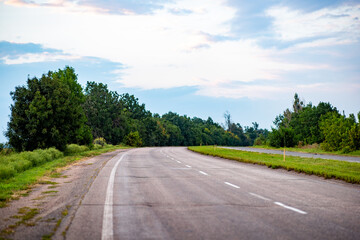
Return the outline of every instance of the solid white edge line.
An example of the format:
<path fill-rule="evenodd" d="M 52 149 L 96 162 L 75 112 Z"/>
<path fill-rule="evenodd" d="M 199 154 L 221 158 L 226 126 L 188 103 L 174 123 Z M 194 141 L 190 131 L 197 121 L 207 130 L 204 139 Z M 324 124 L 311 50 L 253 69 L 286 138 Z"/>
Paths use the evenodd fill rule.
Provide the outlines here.
<path fill-rule="evenodd" d="M 288 209 L 301 214 L 307 214 L 307 212 L 291 207 L 279 202 L 274 202 L 275 204 L 287 209 Z"/>
<path fill-rule="evenodd" d="M 113 227 L 113 193 L 115 174 L 118 166 L 127 153 L 126 153 L 121 156 L 121 157 L 116 163 L 112 169 L 108 182 L 105 201 L 103 219 L 102 231 L 102 235 L 101 239 L 104 240 L 112 240 L 114 236 Z"/>
<path fill-rule="evenodd" d="M 239 186 L 232 184 L 228 182 L 223 182 L 226 184 L 235 188 L 241 188 Z"/>
<path fill-rule="evenodd" d="M 257 194 L 250 192 L 249 193 L 249 194 L 260 199 L 268 201 L 271 201 L 271 199 L 267 198 Z"/>
<path fill-rule="evenodd" d="M 208 174 L 202 171 L 199 171 L 199 173 L 200 173 L 207 176 Z"/>
<path fill-rule="evenodd" d="M 185 165 L 186 167 L 191 168 L 191 166 L 187 165 Z"/>

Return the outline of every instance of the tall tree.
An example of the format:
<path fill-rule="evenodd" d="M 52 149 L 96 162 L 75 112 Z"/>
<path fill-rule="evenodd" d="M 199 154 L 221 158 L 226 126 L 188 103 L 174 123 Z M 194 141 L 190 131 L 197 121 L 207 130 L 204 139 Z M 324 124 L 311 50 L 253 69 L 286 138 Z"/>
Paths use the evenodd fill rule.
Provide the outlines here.
<path fill-rule="evenodd" d="M 88 120 L 87 124 L 91 127 L 93 136 L 96 138 L 101 137 L 105 138 L 107 142 L 114 144 L 118 144 L 122 142 L 124 136 L 130 132 L 129 124 L 129 120 L 126 116 L 124 112 L 124 106 L 117 92 L 109 91 L 107 85 L 105 84 L 93 82 L 87 82 L 87 85 L 85 89 L 85 93 L 86 99 L 83 105 Z"/>
<path fill-rule="evenodd" d="M 9 139 L 9 143 L 18 151 L 27 150 L 33 150 L 39 148 L 55 147 L 63 151 L 68 143 L 90 144 L 92 140 L 90 129 L 85 125 L 86 119 L 82 106 L 81 106 L 85 99 L 80 85 L 77 81 L 77 76 L 73 68 L 65 67 L 64 70 L 59 70 L 55 72 L 50 71 L 39 79 L 35 77 L 27 80 L 27 86 L 18 86 L 11 94 L 14 104 L 11 105 L 11 114 L 6 135 Z"/>

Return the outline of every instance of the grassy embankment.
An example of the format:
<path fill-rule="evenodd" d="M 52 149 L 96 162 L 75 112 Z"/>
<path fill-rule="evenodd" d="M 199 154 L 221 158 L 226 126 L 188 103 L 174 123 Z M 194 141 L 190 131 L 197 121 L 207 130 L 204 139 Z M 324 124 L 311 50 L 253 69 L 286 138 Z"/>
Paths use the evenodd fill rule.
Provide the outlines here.
<path fill-rule="evenodd" d="M 360 163 L 348 162 L 332 160 L 318 159 L 287 156 L 285 162 L 283 159 L 283 155 L 275 154 L 270 154 L 249 152 L 229 149 L 220 148 L 212 146 L 202 146 L 200 147 L 189 147 L 189 150 L 207 155 L 209 155 L 224 158 L 246 163 L 250 163 L 268 166 L 270 168 L 282 168 L 290 171 L 294 171 L 302 173 L 311 174 L 324 177 L 325 178 L 332 178 L 346 181 L 347 182 L 360 184 Z"/>
<path fill-rule="evenodd" d="M 334 155 L 349 156 L 360 157 L 360 150 L 355 151 L 347 153 L 343 153 L 340 151 L 331 152 L 322 150 L 319 146 L 320 145 L 308 145 L 310 146 L 305 146 L 300 148 L 296 147 L 285 147 L 286 151 L 289 151 L 306 153 L 321 154 Z M 260 145 L 256 146 L 253 146 L 251 147 L 265 149 L 278 150 L 282 150 L 285 148 L 278 148 L 265 145 Z"/>
<path fill-rule="evenodd" d="M 55 170 L 66 166 L 85 157 L 89 157 L 98 155 L 118 149 L 127 147 L 121 146 L 105 145 L 104 147 L 96 146 L 91 150 L 85 146 L 80 146 L 72 144 L 68 146 L 64 153 L 52 148 L 44 150 L 36 150 L 32 152 L 13 153 L 13 154 L 0 156 L 0 207 L 5 206 L 8 201 L 17 198 L 22 195 L 24 196 L 28 194 L 32 186 L 37 183 L 52 184 L 57 184 L 49 181 L 43 182 L 39 180 L 44 176 L 57 177 L 61 175 Z"/>

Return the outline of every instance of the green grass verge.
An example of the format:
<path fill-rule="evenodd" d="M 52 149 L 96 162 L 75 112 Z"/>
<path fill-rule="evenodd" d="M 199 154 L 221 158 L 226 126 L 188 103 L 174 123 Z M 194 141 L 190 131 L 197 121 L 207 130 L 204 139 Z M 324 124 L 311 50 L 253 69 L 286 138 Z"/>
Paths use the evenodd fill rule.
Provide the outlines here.
<path fill-rule="evenodd" d="M 283 156 L 278 154 L 270 154 L 249 152 L 230 149 L 219 148 L 212 146 L 202 146 L 200 147 L 189 147 L 188 149 L 192 151 L 204 154 L 238 161 L 246 163 L 250 163 L 268 166 L 270 168 L 282 168 L 291 171 L 295 171 L 301 173 L 311 174 L 324 177 L 325 178 L 332 178 L 342 180 L 351 183 L 360 183 L 360 163 L 331 160 L 307 158 L 288 156 L 286 157 L 286 161 L 283 161 Z"/>
<path fill-rule="evenodd" d="M 127 148 L 123 146 L 116 146 L 108 145 L 103 148 L 94 150 L 77 153 L 70 156 L 62 157 L 35 167 L 29 169 L 16 175 L 12 178 L 0 180 L 0 207 L 4 207 L 8 201 L 18 198 L 13 194 L 16 192 L 21 192 L 16 196 L 27 195 L 29 190 L 35 183 L 43 183 L 39 181 L 41 177 L 48 176 L 56 176 L 56 168 L 64 167 L 68 165 L 85 157 L 89 157 L 98 155 L 118 149 Z M 44 182 L 46 185 L 47 181 Z"/>
<path fill-rule="evenodd" d="M 286 151 L 300 152 L 305 153 L 324 154 L 330 155 L 349 156 L 360 157 L 360 150 L 355 151 L 348 153 L 343 153 L 340 151 L 333 152 L 325 151 L 319 148 L 320 147 L 314 148 L 310 147 L 312 146 L 306 147 L 306 146 L 302 148 L 290 147 L 285 147 Z M 282 150 L 285 148 L 278 148 L 265 145 L 260 145 L 256 146 L 252 146 L 250 147 L 264 149 L 278 150 Z"/>

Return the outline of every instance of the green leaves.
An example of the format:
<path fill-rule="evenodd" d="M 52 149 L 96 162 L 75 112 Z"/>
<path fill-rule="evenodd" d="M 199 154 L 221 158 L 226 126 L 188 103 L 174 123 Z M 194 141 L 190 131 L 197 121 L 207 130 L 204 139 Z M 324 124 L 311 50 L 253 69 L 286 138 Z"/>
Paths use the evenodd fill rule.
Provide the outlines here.
<path fill-rule="evenodd" d="M 73 68 L 65 67 L 64 70 L 59 70 L 55 72 L 50 71 L 39 79 L 35 78 L 27 80 L 27 86 L 16 87 L 15 92 L 11 93 L 14 103 L 11 107 L 11 114 L 6 135 L 9 139 L 9 142 L 17 151 L 30 150 L 41 148 L 55 147 L 63 151 L 68 143 L 90 144 L 93 141 L 89 130 L 84 127 L 86 119 L 83 109 L 81 105 L 84 101 L 84 96 L 81 85 L 77 81 L 77 77 Z"/>
<path fill-rule="evenodd" d="M 356 150 L 360 149 L 360 125 L 355 120 L 354 115 L 351 115 L 347 118 L 344 116 L 334 113 L 329 113 L 323 119 L 320 124 L 321 130 L 326 140 L 321 145 L 324 150 L 331 151 L 337 151 L 341 150 L 345 153 Z"/>

